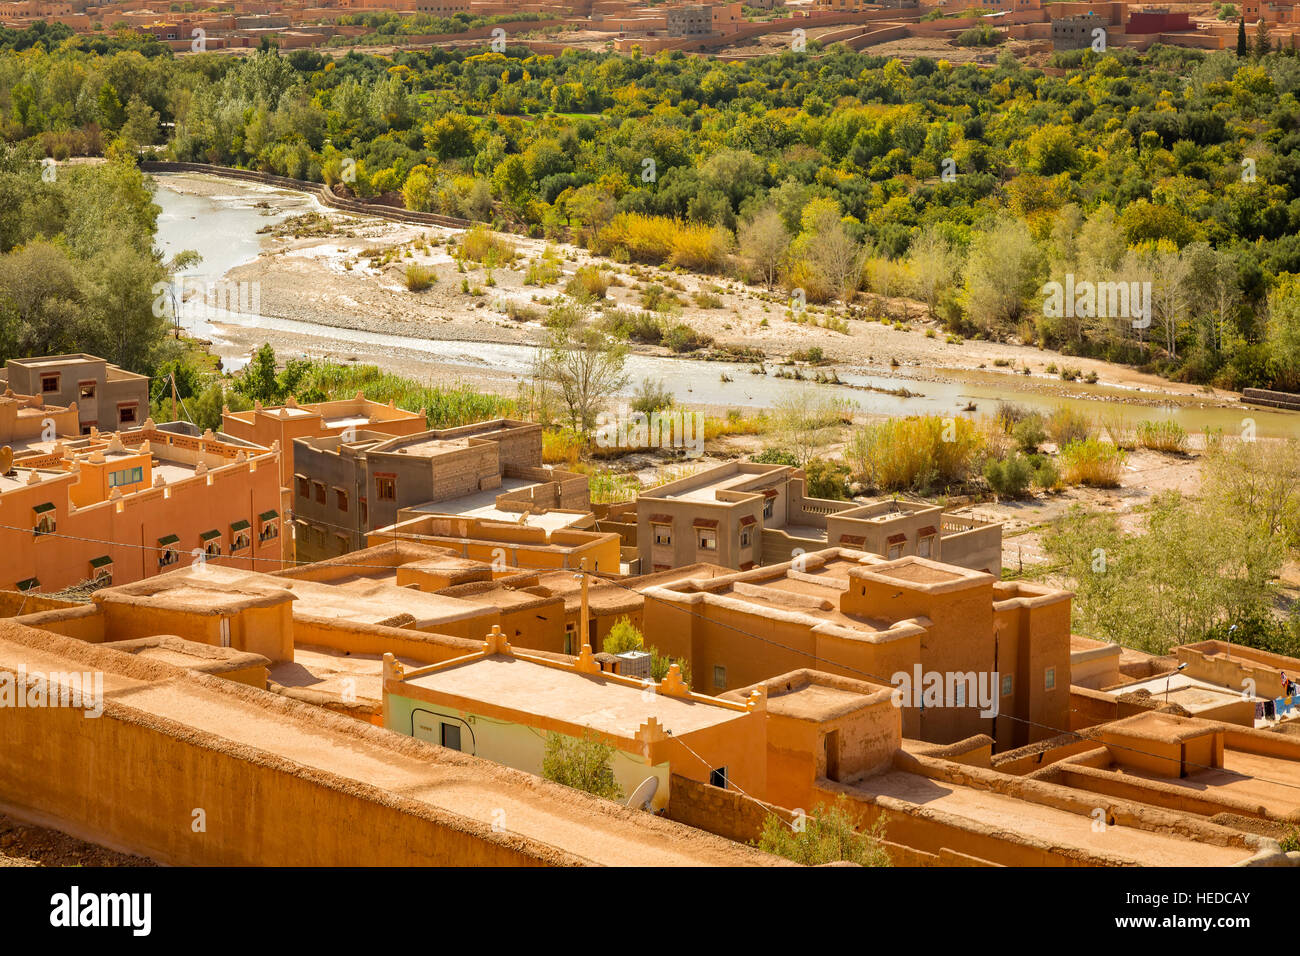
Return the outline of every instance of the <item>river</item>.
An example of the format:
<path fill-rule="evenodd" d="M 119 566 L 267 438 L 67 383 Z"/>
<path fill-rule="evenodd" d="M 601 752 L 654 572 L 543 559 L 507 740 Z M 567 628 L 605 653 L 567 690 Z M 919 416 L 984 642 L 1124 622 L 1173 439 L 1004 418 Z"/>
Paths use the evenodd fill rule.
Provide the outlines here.
<path fill-rule="evenodd" d="M 875 375 L 861 368 L 837 367 L 840 386 L 751 374 L 752 365 L 634 354 L 628 357 L 626 369 L 633 384 L 648 378 L 658 379 L 681 401 L 699 406 L 769 408 L 796 394 L 812 390 L 818 395 L 851 401 L 863 414 L 892 416 L 924 413 L 975 414 L 992 412 L 1001 399 L 1044 411 L 1066 404 L 1096 417 L 1112 413 L 1122 404 L 1127 419 L 1172 419 L 1194 433 L 1218 428 L 1226 434 L 1237 434 L 1251 421 L 1258 436 L 1300 436 L 1300 413 L 1252 408 L 1170 404 L 1161 407 L 1134 403 L 1125 389 L 1079 386 L 1089 397 L 1067 397 L 1001 387 L 994 381 L 920 381 L 902 376 Z M 200 264 L 177 274 L 188 283 L 221 281 L 229 270 L 256 260 L 264 246 L 257 230 L 303 212 L 322 209 L 313 196 L 232 180 L 220 180 L 222 189 L 211 195 L 195 195 L 169 187 L 170 175 L 155 175 L 158 186 L 154 201 L 160 206 L 156 243 L 167 258 L 189 248 L 203 256 Z M 288 336 L 309 357 L 342 342 L 357 346 L 363 360 L 382 364 L 386 354 L 422 358 L 471 371 L 526 377 L 533 367 L 537 348 L 526 344 L 427 339 L 334 327 L 241 311 L 190 310 L 181 305 L 181 325 L 188 333 L 210 340 L 228 370 L 246 364 L 248 351 L 230 341 L 230 327 L 263 328 Z M 887 393 L 906 388 L 912 395 Z"/>

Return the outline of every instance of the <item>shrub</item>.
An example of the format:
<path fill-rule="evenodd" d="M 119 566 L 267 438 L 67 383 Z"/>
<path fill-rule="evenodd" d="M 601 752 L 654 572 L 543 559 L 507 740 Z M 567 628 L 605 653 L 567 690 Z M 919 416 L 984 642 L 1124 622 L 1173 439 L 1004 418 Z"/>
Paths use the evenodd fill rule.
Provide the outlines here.
<path fill-rule="evenodd" d="M 1051 413 L 1046 422 L 1046 431 L 1059 448 L 1089 438 L 1093 431 L 1090 419 L 1083 413 L 1061 405 Z"/>
<path fill-rule="evenodd" d="M 696 305 L 700 308 L 714 310 L 723 308 L 723 301 L 721 297 L 710 292 L 704 291 L 700 291 L 695 293 L 692 297 Z"/>
<path fill-rule="evenodd" d="M 609 279 L 602 270 L 593 265 L 587 265 L 579 268 L 566 285 L 566 292 L 575 298 L 596 299 L 604 299 L 610 284 Z"/>
<path fill-rule="evenodd" d="M 936 415 L 892 419 L 865 425 L 853 434 L 845 453 L 859 478 L 881 490 L 910 490 L 925 491 L 935 486 L 956 483 L 968 479 L 985 444 L 979 429 L 968 417 L 946 418 Z"/>
<path fill-rule="evenodd" d="M 806 492 L 809 497 L 843 501 L 847 496 L 847 481 L 849 468 L 841 463 L 821 458 L 813 458 L 805 464 L 806 484 Z"/>
<path fill-rule="evenodd" d="M 646 286 L 641 292 L 641 301 L 643 308 L 656 312 L 669 312 L 678 310 L 681 304 L 676 295 L 659 284 L 652 283 Z"/>
<path fill-rule="evenodd" d="M 750 460 L 756 463 L 785 465 L 798 467 L 798 459 L 792 452 L 775 447 L 769 447 L 756 454 L 752 455 Z"/>
<path fill-rule="evenodd" d="M 432 269 L 413 263 L 408 263 L 405 268 L 405 283 L 408 290 L 414 292 L 424 291 L 437 279 Z"/>
<path fill-rule="evenodd" d="M 1102 424 L 1107 435 L 1113 444 L 1122 449 L 1132 450 L 1137 447 L 1136 428 L 1122 413 L 1116 412 L 1107 415 L 1103 418 Z"/>
<path fill-rule="evenodd" d="M 713 343 L 712 337 L 698 332 L 683 322 L 672 326 L 665 331 L 663 337 L 663 344 L 674 352 L 681 353 L 693 351 L 707 347 Z"/>
<path fill-rule="evenodd" d="M 656 345 L 661 344 L 664 336 L 663 321 L 654 314 L 642 312 L 632 312 L 625 310 L 615 310 L 605 314 L 602 320 L 602 325 L 609 333 L 634 342 Z"/>
<path fill-rule="evenodd" d="M 489 263 L 496 265 L 509 263 L 517 257 L 517 251 L 510 241 L 495 233 L 485 226 L 480 225 L 472 228 L 461 238 L 459 245 L 460 256 L 471 261 Z"/>
<path fill-rule="evenodd" d="M 994 459 L 987 462 L 984 469 L 984 476 L 990 487 L 999 498 L 1012 499 L 1024 498 L 1034 474 L 1034 468 L 1028 459 L 1021 455 L 1014 454 L 1001 461 Z"/>
<path fill-rule="evenodd" d="M 652 379 L 647 377 L 638 386 L 633 396 L 631 407 L 635 410 L 648 415 L 656 411 L 670 407 L 673 402 L 673 396 L 661 380 Z"/>
<path fill-rule="evenodd" d="M 761 836 L 754 844 L 760 849 L 804 865 L 814 866 L 843 861 L 871 867 L 891 866 L 888 854 L 882 845 L 887 818 L 882 814 L 868 831 L 856 831 L 847 796 L 840 794 L 833 805 L 819 805 L 804 819 L 802 828 L 797 829 L 781 817 L 771 814 L 766 818 Z"/>
<path fill-rule="evenodd" d="M 546 779 L 611 800 L 621 800 L 625 795 L 614 774 L 609 761 L 616 749 L 591 735 L 580 739 L 549 732 L 546 737 L 542 774 Z"/>
<path fill-rule="evenodd" d="M 1126 453 L 1113 444 L 1093 438 L 1087 438 L 1065 445 L 1060 452 L 1064 480 L 1068 483 L 1101 488 L 1118 487 L 1124 463 L 1127 457 Z"/>
<path fill-rule="evenodd" d="M 1056 465 L 1046 457 L 1038 456 L 1040 460 L 1034 461 L 1034 470 L 1033 481 L 1034 485 L 1044 491 L 1051 491 L 1058 490 L 1062 485 L 1061 475 Z"/>
<path fill-rule="evenodd" d="M 1012 429 L 1011 433 L 1019 450 L 1031 454 L 1037 452 L 1039 446 L 1045 441 L 1047 436 L 1041 416 L 1035 414 L 1021 420 Z"/>
<path fill-rule="evenodd" d="M 1137 425 L 1137 440 L 1141 447 L 1168 453 L 1183 453 L 1187 450 L 1188 436 L 1185 428 L 1170 420 L 1142 421 Z"/>
<path fill-rule="evenodd" d="M 582 436 L 577 430 L 569 428 L 544 430 L 542 438 L 542 454 L 544 463 L 566 463 L 571 465 L 577 462 L 585 448 L 585 442 Z"/>

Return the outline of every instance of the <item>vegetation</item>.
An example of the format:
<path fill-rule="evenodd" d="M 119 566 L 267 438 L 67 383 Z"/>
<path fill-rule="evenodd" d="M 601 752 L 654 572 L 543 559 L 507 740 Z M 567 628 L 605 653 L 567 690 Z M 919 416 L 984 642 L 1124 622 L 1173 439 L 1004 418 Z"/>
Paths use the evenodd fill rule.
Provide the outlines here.
<path fill-rule="evenodd" d="M 548 731 L 543 759 L 542 776 L 549 780 L 610 800 L 621 800 L 626 796 L 616 779 L 609 761 L 616 749 L 591 735 L 579 739 Z"/>
<path fill-rule="evenodd" d="M 683 658 L 672 658 L 659 652 L 654 646 L 646 647 L 642 633 L 625 615 L 614 624 L 602 642 L 602 651 L 611 654 L 619 654 L 631 651 L 648 651 L 651 655 L 651 676 L 656 683 L 662 681 L 667 675 L 672 665 L 677 664 L 683 681 L 689 686 L 691 681 L 689 662 Z"/>
<path fill-rule="evenodd" d="M 669 52 L 648 57 L 586 52 L 539 58 L 527 50 L 433 49 L 331 59 L 311 50 L 174 57 L 157 44 L 68 40 L 65 27 L 0 33 L 0 44 L 25 53 L 0 61 L 0 137 L 57 158 L 161 145 L 170 158 L 220 163 L 341 185 L 361 196 L 400 195 L 406 204 L 578 243 L 611 257 L 749 278 L 814 303 L 868 298 L 879 311 L 901 294 L 915 298 L 953 334 L 1020 340 L 1230 388 L 1300 386 L 1300 130 L 1294 122 L 1300 65 L 1293 51 L 1061 50 L 1050 61 L 1065 74 L 1051 77 L 1004 54 L 993 69 L 916 58 L 910 65 L 841 47 L 726 63 Z M 1094 283 L 1150 283 L 1150 324 L 1135 323 L 1129 314 L 1046 314 L 1043 285 L 1069 275 Z M 470 20 L 367 14 L 378 38 L 412 29 L 460 29 Z M 461 256 L 488 264 L 488 232 L 464 240 Z"/>
<path fill-rule="evenodd" d="M 781 856 L 803 865 L 814 866 L 843 861 L 871 867 L 889 867 L 891 863 L 887 852 L 882 845 L 887 819 L 882 813 L 871 828 L 865 831 L 857 831 L 846 795 L 840 794 L 832 805 L 820 804 L 810 814 L 799 819 L 793 825 L 778 815 L 771 814 L 765 819 L 762 834 L 755 844 L 760 850 Z"/>

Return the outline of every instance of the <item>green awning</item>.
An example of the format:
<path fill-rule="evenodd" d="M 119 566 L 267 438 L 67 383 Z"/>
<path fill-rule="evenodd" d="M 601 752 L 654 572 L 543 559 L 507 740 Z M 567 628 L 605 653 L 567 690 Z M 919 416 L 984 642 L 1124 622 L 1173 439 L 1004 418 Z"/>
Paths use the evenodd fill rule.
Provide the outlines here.
<path fill-rule="evenodd" d="M 23 592 L 39 589 L 40 583 L 38 579 L 34 577 L 18 582 L 16 586 L 18 591 Z"/>
<path fill-rule="evenodd" d="M 221 537 L 221 532 L 215 529 L 202 532 L 199 537 L 204 542 Z"/>
<path fill-rule="evenodd" d="M 250 529 L 250 522 L 242 519 L 231 524 L 230 528 L 232 532 L 236 532 L 248 530 Z"/>
<path fill-rule="evenodd" d="M 110 556 L 104 555 L 90 560 L 90 567 L 96 570 L 103 567 L 112 565 L 113 560 Z"/>
<path fill-rule="evenodd" d="M 179 540 L 178 536 L 171 534 L 158 539 L 158 545 L 161 547 L 165 547 L 178 544 Z"/>
<path fill-rule="evenodd" d="M 55 506 L 53 503 L 47 502 L 35 506 L 33 510 L 36 514 L 41 514 L 55 510 Z"/>
<path fill-rule="evenodd" d="M 259 515 L 259 519 L 264 522 L 278 519 L 278 512 L 275 510 L 270 510 L 264 512 Z"/>

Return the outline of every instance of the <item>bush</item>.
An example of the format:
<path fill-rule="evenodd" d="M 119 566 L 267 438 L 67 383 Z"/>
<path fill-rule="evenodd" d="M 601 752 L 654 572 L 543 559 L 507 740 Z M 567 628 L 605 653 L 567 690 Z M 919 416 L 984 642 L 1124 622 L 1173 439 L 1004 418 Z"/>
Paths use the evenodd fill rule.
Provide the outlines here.
<path fill-rule="evenodd" d="M 886 819 L 882 814 L 868 831 L 862 832 L 856 830 L 847 797 L 841 793 L 832 805 L 821 804 L 802 820 L 803 826 L 798 829 L 774 813 L 766 818 L 761 836 L 754 844 L 760 849 L 804 865 L 815 866 L 838 862 L 848 862 L 871 867 L 886 867 L 892 864 L 882 844 Z"/>
<path fill-rule="evenodd" d="M 654 412 L 670 407 L 673 402 L 673 396 L 661 380 L 652 379 L 647 377 L 638 386 L 631 403 L 633 409 L 648 415 Z"/>
<path fill-rule="evenodd" d="M 984 469 L 984 476 L 991 489 L 1001 498 L 1014 500 L 1024 498 L 1034 475 L 1034 468 L 1030 461 L 1023 456 L 1015 454 L 1000 461 L 995 459 L 987 462 Z"/>
<path fill-rule="evenodd" d="M 579 268 L 566 285 L 566 293 L 576 298 L 593 299 L 603 299 L 606 295 L 610 282 L 608 276 L 596 266 L 588 265 Z"/>
<path fill-rule="evenodd" d="M 1124 463 L 1127 457 L 1126 453 L 1114 445 L 1094 438 L 1088 438 L 1067 445 L 1060 450 L 1064 479 L 1067 483 L 1102 488 L 1118 487 Z"/>
<path fill-rule="evenodd" d="M 655 312 L 669 312 L 678 310 L 681 304 L 676 295 L 659 284 L 649 284 L 641 292 L 641 303 L 643 308 Z"/>
<path fill-rule="evenodd" d="M 798 459 L 792 452 L 774 447 L 769 447 L 756 454 L 752 455 L 750 460 L 755 463 L 787 465 L 794 467 L 798 467 Z"/>
<path fill-rule="evenodd" d="M 967 417 L 946 418 L 936 415 L 892 419 L 865 425 L 853 434 L 845 453 L 857 477 L 883 491 L 904 490 L 928 491 L 935 486 L 944 486 L 968 479 L 985 444 L 979 428 Z"/>
<path fill-rule="evenodd" d="M 1188 438 L 1187 431 L 1175 422 L 1168 420 L 1161 421 L 1141 421 L 1137 427 L 1137 442 L 1142 447 L 1166 453 L 1186 453 Z"/>
<path fill-rule="evenodd" d="M 809 497 L 833 500 L 843 500 L 847 498 L 847 490 L 848 467 L 840 463 L 821 458 L 813 458 L 805 465 L 806 485 L 806 493 Z"/>
<path fill-rule="evenodd" d="M 511 262 L 518 256 L 513 243 L 482 225 L 470 229 L 460 240 L 459 249 L 461 257 L 473 261 L 501 265 Z"/>
<path fill-rule="evenodd" d="M 408 290 L 414 292 L 424 291 L 437 279 L 432 269 L 413 263 L 408 263 L 405 268 L 405 283 Z"/>
<path fill-rule="evenodd" d="M 1044 491 L 1051 491 L 1058 490 L 1062 485 L 1062 479 L 1058 468 L 1050 459 L 1037 455 L 1038 460 L 1033 462 L 1034 468 L 1033 484 Z"/>
<path fill-rule="evenodd" d="M 714 310 L 723 308 L 723 301 L 720 296 L 714 294 L 706 291 L 698 291 L 693 296 L 693 300 L 698 307 L 704 309 Z"/>
<path fill-rule="evenodd" d="M 1060 406 L 1051 413 L 1046 422 L 1046 430 L 1059 449 L 1069 444 L 1087 439 L 1092 435 L 1092 424 L 1087 415 L 1064 406 Z"/>
<path fill-rule="evenodd" d="M 663 337 L 663 345 L 678 353 L 690 352 L 713 345 L 713 337 L 700 333 L 683 323 L 679 323 L 665 330 Z"/>
<path fill-rule="evenodd" d="M 614 335 L 634 342 L 657 345 L 662 343 L 664 335 L 663 323 L 659 316 L 643 312 L 630 312 L 626 310 L 616 310 L 603 315 L 602 324 L 606 331 Z"/>
<path fill-rule="evenodd" d="M 1035 414 L 1021 420 L 1012 428 L 1011 433 L 1019 449 L 1024 452 L 1030 454 L 1037 452 L 1039 446 L 1045 441 L 1047 436 L 1041 416 Z"/>
<path fill-rule="evenodd" d="M 546 779 L 611 800 L 621 800 L 625 794 L 615 778 L 610 759 L 616 749 L 592 736 L 577 739 L 549 731 L 546 738 L 542 774 Z"/>

